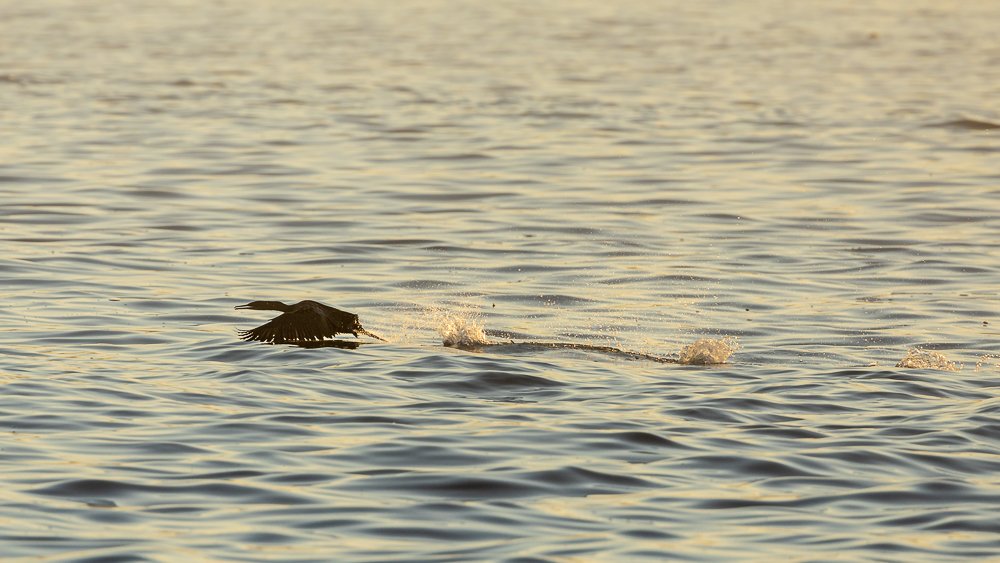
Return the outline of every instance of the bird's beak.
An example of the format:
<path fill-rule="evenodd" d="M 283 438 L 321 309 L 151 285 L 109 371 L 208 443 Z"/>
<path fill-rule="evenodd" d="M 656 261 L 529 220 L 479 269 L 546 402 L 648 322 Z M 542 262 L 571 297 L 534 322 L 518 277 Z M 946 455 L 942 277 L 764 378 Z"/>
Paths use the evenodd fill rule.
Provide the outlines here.
<path fill-rule="evenodd" d="M 249 304 L 244 304 L 246 305 L 239 305 L 234 307 L 234 309 L 248 309 L 250 308 Z"/>

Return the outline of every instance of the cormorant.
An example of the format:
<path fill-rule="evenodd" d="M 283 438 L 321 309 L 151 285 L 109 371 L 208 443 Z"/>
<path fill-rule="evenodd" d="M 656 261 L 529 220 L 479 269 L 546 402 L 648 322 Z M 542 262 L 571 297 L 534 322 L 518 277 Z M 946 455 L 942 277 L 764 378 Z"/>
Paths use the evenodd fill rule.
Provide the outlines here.
<path fill-rule="evenodd" d="M 275 343 L 290 343 L 321 340 L 327 337 L 333 337 L 339 333 L 349 333 L 357 337 L 359 333 L 384 341 L 384 339 L 364 329 L 360 323 L 358 315 L 344 311 L 310 300 L 304 300 L 290 306 L 278 301 L 255 301 L 234 308 L 239 309 L 268 310 L 282 311 L 282 314 L 261 326 L 251 330 L 237 331 L 241 339 Z"/>

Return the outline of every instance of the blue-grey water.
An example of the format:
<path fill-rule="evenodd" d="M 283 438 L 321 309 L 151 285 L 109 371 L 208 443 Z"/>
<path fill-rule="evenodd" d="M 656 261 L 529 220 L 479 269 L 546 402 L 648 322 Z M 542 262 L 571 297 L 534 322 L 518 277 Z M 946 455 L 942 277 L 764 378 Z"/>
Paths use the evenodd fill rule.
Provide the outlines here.
<path fill-rule="evenodd" d="M 423 0 L 349 2 L 312 0 L 0 1 L 0 554 L 4 561 L 680 561 L 985 560 L 1000 554 L 1000 2 L 881 1 Z M 235 332 L 267 322 L 271 313 L 232 309 L 253 299 L 317 300 L 354 312 L 388 343 L 361 338 L 354 350 L 241 342 Z M 712 366 L 659 363 L 697 340 L 730 347 L 727 363 Z M 446 347 L 484 334 L 499 346 Z M 523 345 L 524 341 L 586 346 L 581 348 Z"/>

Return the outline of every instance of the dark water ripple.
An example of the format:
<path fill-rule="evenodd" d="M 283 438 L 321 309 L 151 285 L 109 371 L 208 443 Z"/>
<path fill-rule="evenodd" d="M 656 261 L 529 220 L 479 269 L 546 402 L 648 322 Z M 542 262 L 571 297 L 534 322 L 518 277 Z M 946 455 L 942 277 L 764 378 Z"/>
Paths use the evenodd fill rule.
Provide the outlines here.
<path fill-rule="evenodd" d="M 1000 558 L 1000 345 L 1000 194 L 995 154 L 1000 151 L 995 6 L 982 3 L 846 9 L 832 4 L 722 3 L 525 3 L 334 3 L 305 0 L 294 8 L 268 2 L 130 5 L 48 0 L 0 6 L 0 117 L 4 132 L 0 193 L 0 551 L 4 559 L 91 562 L 170 561 L 195 555 L 222 561 L 559 561 L 849 559 L 896 561 Z M 240 343 L 235 333 L 267 318 L 232 308 L 250 299 L 319 299 L 353 311 L 388 344 L 347 337 L 334 348 Z M 698 338 L 739 337 L 740 348 L 724 366 L 661 364 Z M 445 349 L 441 332 L 480 329 L 494 341 L 549 342 Z M 893 367 L 916 347 L 944 355 L 958 370 Z"/>

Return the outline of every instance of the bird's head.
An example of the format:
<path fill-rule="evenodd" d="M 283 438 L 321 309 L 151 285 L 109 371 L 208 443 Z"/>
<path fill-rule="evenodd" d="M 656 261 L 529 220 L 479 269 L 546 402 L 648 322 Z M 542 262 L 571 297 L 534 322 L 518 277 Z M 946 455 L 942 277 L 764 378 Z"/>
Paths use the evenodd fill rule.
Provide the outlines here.
<path fill-rule="evenodd" d="M 235 309 L 268 310 L 287 311 L 291 308 L 282 302 L 274 301 L 253 301 L 244 305 L 235 306 Z"/>

